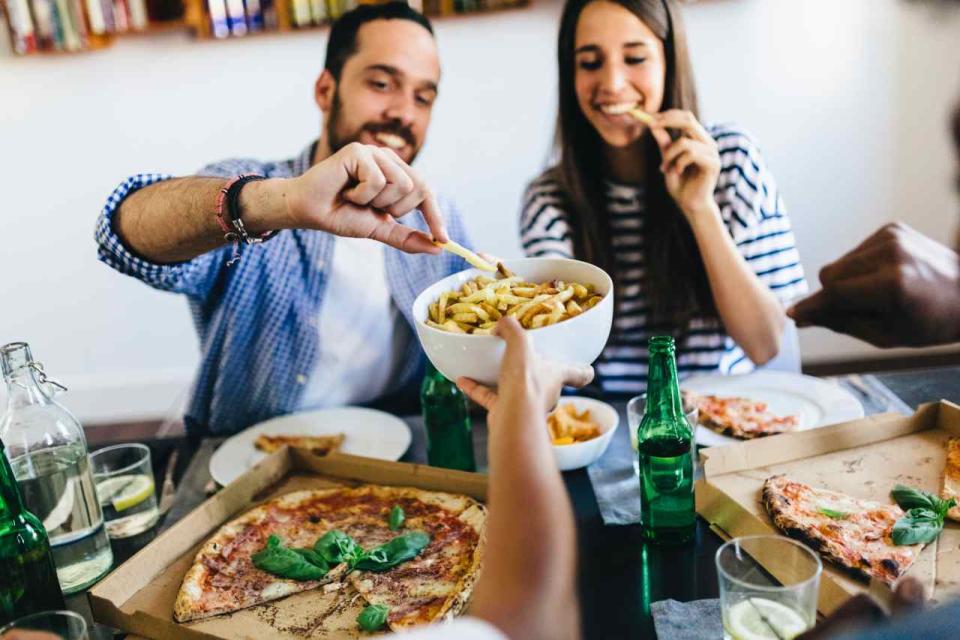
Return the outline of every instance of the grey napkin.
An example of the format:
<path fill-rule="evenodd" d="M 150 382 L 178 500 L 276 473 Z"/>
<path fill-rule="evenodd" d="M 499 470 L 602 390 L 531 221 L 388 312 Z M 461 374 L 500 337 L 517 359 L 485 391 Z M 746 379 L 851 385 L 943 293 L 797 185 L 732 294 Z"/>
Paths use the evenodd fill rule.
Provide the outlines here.
<path fill-rule="evenodd" d="M 617 405 L 621 421 L 605 454 L 587 469 L 604 523 L 608 525 L 624 525 L 640 523 L 641 509 L 639 491 L 639 481 L 633 466 L 634 453 L 630 443 L 627 420 L 622 405 Z"/>
<path fill-rule="evenodd" d="M 828 378 L 853 394 L 861 402 L 866 416 L 886 412 L 897 412 L 908 416 L 914 413 L 913 409 L 897 396 L 874 375 L 864 375 L 853 374 Z"/>
<path fill-rule="evenodd" d="M 718 640 L 723 638 L 723 629 L 719 599 L 707 599 L 683 603 L 671 599 L 651 603 L 651 611 L 658 640 Z"/>

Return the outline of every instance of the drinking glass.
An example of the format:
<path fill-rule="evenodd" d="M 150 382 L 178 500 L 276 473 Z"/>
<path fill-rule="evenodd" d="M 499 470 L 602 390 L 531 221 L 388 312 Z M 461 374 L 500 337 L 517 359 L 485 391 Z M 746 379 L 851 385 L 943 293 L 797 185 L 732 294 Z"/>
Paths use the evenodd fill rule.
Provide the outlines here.
<path fill-rule="evenodd" d="M 142 444 L 133 443 L 115 445 L 95 451 L 90 456 L 96 490 L 104 516 L 105 527 L 110 538 L 115 539 L 127 538 L 146 531 L 157 522 L 159 516 L 149 447 Z"/>
<path fill-rule="evenodd" d="M 63 640 L 89 640 L 88 627 L 84 618 L 75 612 L 64 610 L 45 611 L 32 614 L 22 617 L 1 628 L 0 629 L 0 637 L 10 631 L 43 631 L 55 634 Z"/>
<path fill-rule="evenodd" d="M 722 545 L 716 554 L 721 610 L 726 640 L 789 640 L 812 628 L 816 621 L 816 608 L 822 565 L 818 554 L 802 543 L 782 536 L 770 535 L 760 535 L 736 538 Z"/>

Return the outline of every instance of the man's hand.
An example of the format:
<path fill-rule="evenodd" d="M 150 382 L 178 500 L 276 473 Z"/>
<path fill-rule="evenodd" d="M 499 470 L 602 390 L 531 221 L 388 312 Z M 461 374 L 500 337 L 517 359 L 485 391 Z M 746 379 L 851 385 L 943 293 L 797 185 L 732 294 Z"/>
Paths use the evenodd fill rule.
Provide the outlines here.
<path fill-rule="evenodd" d="M 500 411 L 506 411 L 516 415 L 527 412 L 539 416 L 538 424 L 544 422 L 544 416 L 555 406 L 564 385 L 583 387 L 593 380 L 593 369 L 589 367 L 566 365 L 541 358 L 535 353 L 529 335 L 513 317 L 505 316 L 496 325 L 494 334 L 505 340 L 506 347 L 498 380 L 498 392 L 467 378 L 459 378 L 456 383 L 470 398 L 489 411 L 489 420 L 492 425 L 500 424 Z"/>
<path fill-rule="evenodd" d="M 799 636 L 797 640 L 817 640 L 833 638 L 845 633 L 856 631 L 874 625 L 883 623 L 887 618 L 886 614 L 872 598 L 862 593 L 846 601 L 846 602 L 812 630 Z M 923 587 L 919 581 L 911 577 L 906 577 L 897 584 L 891 604 L 891 616 L 896 617 L 923 609 L 924 596 Z"/>
<path fill-rule="evenodd" d="M 288 220 L 284 227 L 317 229 L 341 236 L 373 239 L 410 253 L 437 253 L 441 250 L 432 243 L 432 239 L 442 242 L 449 241 L 443 220 L 433 196 L 417 173 L 391 150 L 358 143 L 351 143 L 300 176 L 289 181 L 287 202 Z M 396 220 L 419 206 L 433 237 L 401 224 Z"/>
<path fill-rule="evenodd" d="M 907 346 L 925 346 L 960 341 L 960 255 L 902 223 L 895 223 L 882 228 L 849 253 L 821 270 L 820 277 L 823 289 L 793 306 L 787 313 L 802 327 L 817 325 L 854 336 L 880 347 Z"/>

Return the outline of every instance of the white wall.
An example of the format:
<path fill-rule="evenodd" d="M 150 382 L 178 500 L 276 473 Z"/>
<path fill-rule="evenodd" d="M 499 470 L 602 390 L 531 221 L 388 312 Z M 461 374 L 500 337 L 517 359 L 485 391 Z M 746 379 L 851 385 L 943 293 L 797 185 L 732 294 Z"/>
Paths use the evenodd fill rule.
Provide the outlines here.
<path fill-rule="evenodd" d="M 312 80 L 322 66 L 325 31 L 224 42 L 196 42 L 182 34 L 123 38 L 108 50 L 82 55 L 0 60 L 0 341 L 28 339 L 47 368 L 74 388 L 65 401 L 87 420 L 147 418 L 170 410 L 188 383 L 197 359 L 196 342 L 184 302 L 114 273 L 94 260 L 93 221 L 107 194 L 127 173 L 143 171 L 191 172 L 208 161 L 238 155 L 280 159 L 294 154 L 319 131 L 319 118 L 311 99 Z M 795 224 L 805 266 L 811 275 L 884 221 L 900 218 L 945 241 L 958 209 L 951 190 L 952 156 L 943 132 L 947 108 L 960 89 L 960 9 L 935 10 L 902 0 L 714 0 L 687 7 L 686 13 L 705 117 L 714 120 L 737 120 L 757 136 L 779 181 Z M 516 213 L 524 182 L 541 168 L 548 152 L 555 113 L 555 37 L 560 8 L 558 0 L 534 0 L 534 8 L 473 18 L 436 20 L 445 74 L 429 140 L 419 165 L 438 186 L 457 197 L 480 248 L 504 255 L 517 254 Z M 807 361 L 875 354 L 865 344 L 814 330 L 803 335 Z"/>

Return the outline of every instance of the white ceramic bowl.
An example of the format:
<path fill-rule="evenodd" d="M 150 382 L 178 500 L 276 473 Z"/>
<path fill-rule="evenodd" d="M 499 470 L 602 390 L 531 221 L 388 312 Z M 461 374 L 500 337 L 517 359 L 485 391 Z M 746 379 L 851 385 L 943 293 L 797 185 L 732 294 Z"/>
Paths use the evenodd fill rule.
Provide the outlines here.
<path fill-rule="evenodd" d="M 562 397 L 557 405 L 573 404 L 579 413 L 588 408 L 592 420 L 598 424 L 602 434 L 590 440 L 566 445 L 552 445 L 553 452 L 559 469 L 564 472 L 588 466 L 600 458 L 608 447 L 619 422 L 619 416 L 616 410 L 608 404 L 601 401 L 588 398 L 572 397 Z"/>
<path fill-rule="evenodd" d="M 593 285 L 604 297 L 596 306 L 578 316 L 546 327 L 528 330 L 538 354 L 562 362 L 579 365 L 591 365 L 599 356 L 607 341 L 611 328 L 613 308 L 612 280 L 603 270 L 586 262 L 557 258 L 525 258 L 502 261 L 510 270 L 529 281 L 539 283 L 555 279 Z M 436 301 L 443 292 L 456 290 L 465 282 L 482 274 L 491 275 L 476 269 L 470 269 L 450 276 L 430 286 L 416 298 L 412 310 L 418 336 L 425 353 L 437 370 L 452 381 L 464 375 L 487 385 L 495 385 L 498 376 L 505 343 L 497 336 L 457 334 L 437 329 L 426 325 L 430 304 Z"/>

